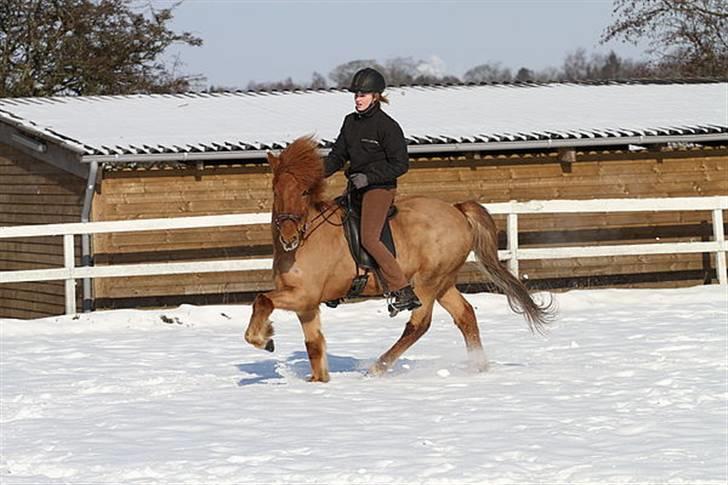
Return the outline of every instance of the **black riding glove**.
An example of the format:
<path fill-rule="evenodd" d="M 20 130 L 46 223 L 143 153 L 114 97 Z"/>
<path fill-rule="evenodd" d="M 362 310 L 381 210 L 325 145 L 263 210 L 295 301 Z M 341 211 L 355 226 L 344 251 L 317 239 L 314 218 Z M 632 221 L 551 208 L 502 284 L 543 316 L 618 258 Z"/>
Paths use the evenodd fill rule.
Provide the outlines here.
<path fill-rule="evenodd" d="M 366 175 L 362 173 L 354 173 L 349 176 L 349 180 L 356 189 L 360 189 L 366 187 L 369 183 L 368 179 Z"/>

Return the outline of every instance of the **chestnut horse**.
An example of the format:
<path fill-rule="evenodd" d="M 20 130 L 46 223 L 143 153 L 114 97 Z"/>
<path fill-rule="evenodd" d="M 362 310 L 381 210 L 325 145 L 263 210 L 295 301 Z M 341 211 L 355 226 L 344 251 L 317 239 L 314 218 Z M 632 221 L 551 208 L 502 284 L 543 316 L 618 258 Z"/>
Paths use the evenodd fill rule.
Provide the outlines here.
<path fill-rule="evenodd" d="M 321 330 L 319 307 L 322 302 L 345 297 L 357 271 L 342 228 L 342 215 L 335 202 L 324 199 L 323 159 L 318 155 L 316 142 L 310 136 L 296 139 L 277 157 L 269 153 L 268 161 L 272 170 L 274 198 L 272 212 L 274 290 L 257 295 L 245 337 L 247 342 L 258 348 L 273 351 L 273 328 L 269 318 L 274 308 L 296 312 L 302 325 L 306 347 L 312 371 L 311 381 L 329 381 L 325 340 Z M 532 331 L 541 331 L 552 315 L 550 306 L 536 303 L 525 286 L 498 261 L 496 229 L 493 219 L 479 203 L 472 201 L 451 204 L 433 198 L 409 197 L 396 200 L 398 214 L 390 221 L 397 252 L 397 259 L 406 276 L 412 281 L 423 306 L 413 311 L 400 339 L 377 360 L 370 370 L 374 375 L 383 373 L 429 329 L 435 300 L 450 313 L 464 338 L 471 364 L 478 370 L 487 370 L 487 365 L 473 308 L 455 286 L 457 275 L 472 249 L 489 280 L 505 294 L 513 310 L 524 315 Z M 367 296 L 382 295 L 376 278 L 370 278 L 363 295 Z"/>

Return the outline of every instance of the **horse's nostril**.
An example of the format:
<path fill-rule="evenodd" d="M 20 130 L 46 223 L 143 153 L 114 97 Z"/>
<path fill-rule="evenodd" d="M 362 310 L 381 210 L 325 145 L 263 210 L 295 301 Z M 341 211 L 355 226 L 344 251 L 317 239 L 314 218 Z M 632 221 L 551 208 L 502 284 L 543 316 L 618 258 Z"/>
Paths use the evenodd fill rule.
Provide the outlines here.
<path fill-rule="evenodd" d="M 288 251 L 292 250 L 297 242 L 295 239 L 291 241 L 288 241 L 281 236 L 279 239 L 284 250 Z"/>
<path fill-rule="evenodd" d="M 280 241 L 285 251 L 291 251 L 296 249 L 299 245 L 299 238 L 294 238 L 291 242 L 287 241 L 280 237 Z"/>

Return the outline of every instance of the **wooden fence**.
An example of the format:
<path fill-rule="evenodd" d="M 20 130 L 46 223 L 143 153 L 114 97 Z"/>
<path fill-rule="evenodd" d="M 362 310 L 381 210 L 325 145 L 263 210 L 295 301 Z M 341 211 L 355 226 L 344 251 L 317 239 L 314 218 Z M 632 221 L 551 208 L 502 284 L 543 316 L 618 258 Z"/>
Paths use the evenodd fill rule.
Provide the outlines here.
<path fill-rule="evenodd" d="M 509 268 L 515 275 L 519 275 L 519 261 L 523 260 L 686 253 L 713 253 L 715 257 L 719 284 L 728 286 L 726 263 L 727 242 L 725 236 L 722 210 L 728 210 L 728 196 L 707 197 L 635 199 L 556 200 L 484 204 L 490 213 L 496 215 L 507 215 L 507 249 L 499 252 L 500 259 L 508 262 Z M 65 280 L 66 314 L 76 313 L 76 279 L 162 275 L 257 270 L 269 270 L 272 266 L 272 258 L 185 262 L 75 267 L 74 240 L 75 235 L 219 227 L 269 223 L 272 216 L 268 213 L 208 216 L 78 223 L 0 227 L 0 239 L 49 236 L 62 236 L 64 240 L 64 267 L 60 268 L 0 272 L 0 284 L 7 283 Z M 712 211 L 713 241 L 585 246 L 574 247 L 518 248 L 518 216 L 522 214 L 653 212 L 659 211 Z"/>

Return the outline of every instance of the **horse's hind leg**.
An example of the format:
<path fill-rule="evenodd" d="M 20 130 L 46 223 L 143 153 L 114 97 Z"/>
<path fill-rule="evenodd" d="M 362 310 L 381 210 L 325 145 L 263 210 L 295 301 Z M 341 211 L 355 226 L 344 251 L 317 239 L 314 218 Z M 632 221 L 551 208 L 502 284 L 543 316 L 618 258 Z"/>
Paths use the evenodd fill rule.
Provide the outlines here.
<path fill-rule="evenodd" d="M 417 294 L 422 303 L 421 307 L 413 311 L 410 319 L 406 325 L 402 335 L 392 347 L 379 357 L 376 363 L 369 369 L 369 373 L 375 375 L 380 375 L 386 372 L 401 355 L 410 347 L 429 329 L 432 318 L 432 311 L 434 303 L 434 296 L 432 291 L 426 288 L 417 289 Z"/>
<path fill-rule="evenodd" d="M 320 313 L 318 309 L 314 309 L 297 313 L 302 326 L 307 351 L 312 371 L 310 381 L 315 382 L 329 382 L 329 376 L 326 352 L 326 342 L 321 330 Z"/>
<path fill-rule="evenodd" d="M 471 365 L 476 371 L 485 371 L 488 367 L 488 363 L 484 353 L 474 310 L 457 288 L 454 285 L 449 288 L 438 298 L 438 302 L 447 310 L 453 318 L 456 325 L 463 335 Z"/>

